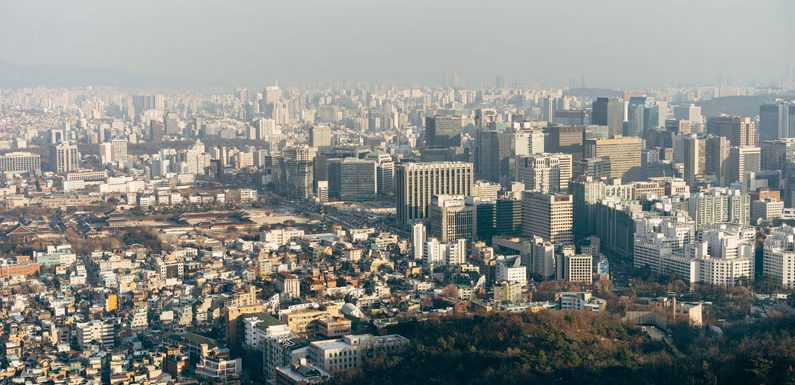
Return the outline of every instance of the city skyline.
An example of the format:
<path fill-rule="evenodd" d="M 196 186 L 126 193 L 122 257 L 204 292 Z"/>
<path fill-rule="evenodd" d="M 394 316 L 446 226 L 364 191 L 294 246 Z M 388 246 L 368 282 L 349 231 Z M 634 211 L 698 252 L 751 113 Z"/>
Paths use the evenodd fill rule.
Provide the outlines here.
<path fill-rule="evenodd" d="M 740 84 L 773 85 L 791 78 L 795 59 L 794 29 L 785 16 L 795 13 L 793 2 L 772 0 L 765 2 L 770 12 L 761 12 L 760 4 L 741 1 L 675 1 L 637 9 L 634 1 L 622 0 L 603 3 L 580 1 L 561 3 L 503 1 L 495 3 L 437 1 L 426 4 L 414 1 L 377 5 L 364 1 L 242 2 L 230 5 L 208 1 L 136 2 L 127 5 L 88 0 L 71 3 L 43 1 L 5 3 L 0 18 L 0 33 L 13 38 L 0 41 L 0 60 L 40 72 L 43 68 L 101 68 L 132 75 L 131 82 L 202 86 L 226 86 L 274 83 L 299 84 L 344 81 L 378 81 L 440 85 L 446 73 L 465 84 L 494 84 L 496 75 L 503 76 L 506 85 L 565 86 L 584 83 L 590 87 L 633 88 L 680 84 Z"/>

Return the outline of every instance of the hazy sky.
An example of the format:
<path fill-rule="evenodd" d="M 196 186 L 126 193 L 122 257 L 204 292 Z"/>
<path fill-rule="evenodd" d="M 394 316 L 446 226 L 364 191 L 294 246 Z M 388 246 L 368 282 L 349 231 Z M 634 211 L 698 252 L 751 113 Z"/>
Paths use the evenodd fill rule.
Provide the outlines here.
<path fill-rule="evenodd" d="M 569 85 L 569 79 L 584 76 L 588 86 L 636 87 L 678 83 L 714 83 L 722 78 L 734 82 L 767 82 L 784 79 L 795 60 L 795 0 L 391 0 L 248 0 L 84 0 L 0 0 L 0 59 L 18 64 L 99 67 L 190 77 L 208 83 L 261 85 L 275 80 L 286 83 L 340 80 L 390 80 L 440 83 L 444 71 L 459 74 L 462 80 L 492 82 L 498 72 L 509 82 L 533 82 L 543 85 Z"/>

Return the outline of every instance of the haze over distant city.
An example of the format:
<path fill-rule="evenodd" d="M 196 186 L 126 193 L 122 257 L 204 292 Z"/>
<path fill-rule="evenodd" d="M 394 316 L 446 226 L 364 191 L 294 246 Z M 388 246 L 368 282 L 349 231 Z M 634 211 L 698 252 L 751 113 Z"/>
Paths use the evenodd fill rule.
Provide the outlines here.
<path fill-rule="evenodd" d="M 289 84 L 346 80 L 414 82 L 439 85 L 445 72 L 458 75 L 465 84 L 491 83 L 497 74 L 504 75 L 506 82 L 547 86 L 577 86 L 626 88 L 676 84 L 723 83 L 769 85 L 791 77 L 795 54 L 795 26 L 791 23 L 795 2 L 787 0 L 745 1 L 741 0 L 669 1 L 650 4 L 629 0 L 520 1 L 416 0 L 385 2 L 362 0 L 322 1 L 219 1 L 203 0 L 110 2 L 99 0 L 78 1 L 2 1 L 0 12 L 0 58 L 8 66 L 47 66 L 112 69 L 170 81 L 175 84 L 210 85 L 263 84 L 274 81 Z"/>

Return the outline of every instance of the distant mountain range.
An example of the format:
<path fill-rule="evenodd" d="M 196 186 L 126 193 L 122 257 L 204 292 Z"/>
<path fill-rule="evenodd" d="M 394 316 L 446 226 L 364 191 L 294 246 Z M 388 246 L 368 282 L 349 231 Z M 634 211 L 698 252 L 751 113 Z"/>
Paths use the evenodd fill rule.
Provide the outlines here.
<path fill-rule="evenodd" d="M 102 68 L 95 68 L 49 65 L 20 65 L 0 60 L 0 88 L 16 88 L 41 86 L 54 87 L 80 87 L 93 85 L 140 88 L 184 85 L 188 82 L 183 78 L 160 75 L 142 74 L 121 70 Z"/>

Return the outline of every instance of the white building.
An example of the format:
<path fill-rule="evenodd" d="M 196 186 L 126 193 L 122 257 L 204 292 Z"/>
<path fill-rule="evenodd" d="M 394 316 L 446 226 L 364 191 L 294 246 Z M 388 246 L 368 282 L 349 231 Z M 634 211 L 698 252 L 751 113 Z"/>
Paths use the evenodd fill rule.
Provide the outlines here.
<path fill-rule="evenodd" d="M 309 360 L 332 374 L 353 369 L 359 367 L 368 357 L 377 352 L 389 354 L 397 353 L 405 349 L 409 344 L 409 340 L 403 336 L 397 335 L 374 336 L 369 334 L 362 335 L 348 335 L 338 339 L 311 342 L 308 348 Z"/>
<path fill-rule="evenodd" d="M 514 282 L 519 283 L 523 286 L 527 286 L 527 268 L 521 264 L 521 258 L 518 256 L 497 256 L 495 271 L 495 280 L 497 283 L 505 281 L 506 282 Z"/>
<path fill-rule="evenodd" d="M 787 289 L 791 289 L 795 288 L 795 228 L 786 225 L 781 227 L 772 229 L 770 234 L 765 240 L 763 248 L 764 252 L 763 261 L 763 274 L 773 284 Z"/>

